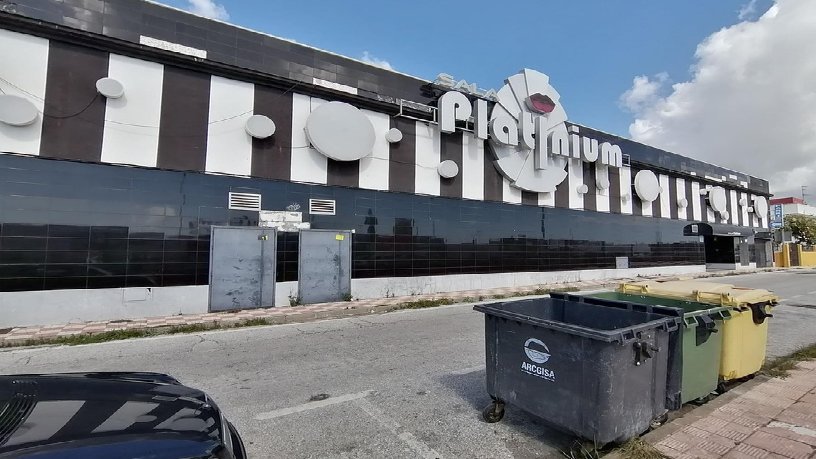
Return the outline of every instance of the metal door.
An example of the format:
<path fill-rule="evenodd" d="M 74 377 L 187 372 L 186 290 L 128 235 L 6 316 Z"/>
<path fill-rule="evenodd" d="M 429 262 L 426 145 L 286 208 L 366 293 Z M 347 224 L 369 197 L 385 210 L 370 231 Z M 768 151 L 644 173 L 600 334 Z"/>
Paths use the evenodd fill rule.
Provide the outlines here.
<path fill-rule="evenodd" d="M 352 232 L 343 231 L 310 229 L 300 231 L 299 241 L 298 294 L 301 303 L 306 304 L 340 301 L 350 299 L 351 291 L 351 242 Z"/>
<path fill-rule="evenodd" d="M 788 245 L 790 257 L 790 266 L 800 266 L 799 248 L 799 244 L 791 243 Z"/>
<path fill-rule="evenodd" d="M 210 256 L 209 312 L 274 306 L 275 297 L 276 239 L 276 230 L 268 228 L 246 227 L 212 227 L 211 235 Z"/>
<path fill-rule="evenodd" d="M 745 266 L 749 266 L 751 260 L 750 259 L 749 242 L 739 242 L 739 255 L 740 265 Z"/>

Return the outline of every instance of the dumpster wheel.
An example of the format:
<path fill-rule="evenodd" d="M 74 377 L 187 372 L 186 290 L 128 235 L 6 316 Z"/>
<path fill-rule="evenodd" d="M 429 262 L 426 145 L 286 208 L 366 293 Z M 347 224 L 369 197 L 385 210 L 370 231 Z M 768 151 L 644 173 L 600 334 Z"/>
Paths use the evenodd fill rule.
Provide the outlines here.
<path fill-rule="evenodd" d="M 482 411 L 483 419 L 488 423 L 495 423 L 501 421 L 505 413 L 504 403 L 498 402 L 492 402 Z"/>

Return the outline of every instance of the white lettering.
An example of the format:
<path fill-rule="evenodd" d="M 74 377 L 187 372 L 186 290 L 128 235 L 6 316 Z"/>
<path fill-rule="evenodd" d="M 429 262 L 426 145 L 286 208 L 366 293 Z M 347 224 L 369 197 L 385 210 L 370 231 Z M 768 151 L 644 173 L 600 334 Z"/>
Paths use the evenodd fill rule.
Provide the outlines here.
<path fill-rule="evenodd" d="M 522 371 L 535 376 L 551 381 L 555 381 L 555 372 L 549 369 L 541 367 L 531 364 L 527 362 L 523 362 L 521 367 Z"/>
<path fill-rule="evenodd" d="M 579 130 L 578 126 L 569 126 L 570 148 L 570 156 L 577 159 L 581 159 L 580 146 L 580 141 Z"/>
<path fill-rule="evenodd" d="M 533 115 L 528 112 L 522 111 L 520 115 L 519 126 L 520 137 L 522 141 L 522 147 L 528 149 L 535 149 L 535 139 L 534 135 L 535 125 Z"/>
<path fill-rule="evenodd" d="M 490 136 L 497 142 L 507 145 L 517 146 L 519 142 L 518 135 L 518 130 L 514 120 L 505 116 L 500 116 L 493 119 L 489 124 Z"/>
<path fill-rule="evenodd" d="M 487 140 L 488 138 L 488 105 L 486 100 L 481 99 L 477 99 L 473 106 L 473 115 L 475 119 L 475 123 L 474 128 L 477 138 Z"/>
<path fill-rule="evenodd" d="M 471 115 L 472 109 L 469 99 L 462 93 L 455 91 L 448 91 L 439 100 L 439 124 L 441 132 L 450 133 L 455 131 L 456 125 L 456 121 L 467 121 Z"/>
<path fill-rule="evenodd" d="M 597 140 L 586 137 L 582 137 L 582 157 L 584 161 L 589 162 L 594 162 L 598 159 L 599 153 L 599 145 Z"/>
<path fill-rule="evenodd" d="M 444 73 L 439 73 L 434 82 L 435 84 L 446 87 L 453 88 L 455 84 L 454 76 Z"/>

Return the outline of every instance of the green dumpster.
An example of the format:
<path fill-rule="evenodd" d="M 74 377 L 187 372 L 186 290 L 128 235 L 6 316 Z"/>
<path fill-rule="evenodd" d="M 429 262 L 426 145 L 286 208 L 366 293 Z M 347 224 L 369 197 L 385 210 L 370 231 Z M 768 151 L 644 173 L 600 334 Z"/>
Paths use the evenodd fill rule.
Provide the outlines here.
<path fill-rule="evenodd" d="M 678 308 L 684 310 L 684 329 L 682 336 L 681 404 L 705 397 L 717 389 L 723 341 L 722 329 L 723 321 L 731 318 L 728 307 L 713 307 L 709 304 L 681 300 L 615 292 L 603 292 L 585 295 L 596 298 L 667 307 Z"/>

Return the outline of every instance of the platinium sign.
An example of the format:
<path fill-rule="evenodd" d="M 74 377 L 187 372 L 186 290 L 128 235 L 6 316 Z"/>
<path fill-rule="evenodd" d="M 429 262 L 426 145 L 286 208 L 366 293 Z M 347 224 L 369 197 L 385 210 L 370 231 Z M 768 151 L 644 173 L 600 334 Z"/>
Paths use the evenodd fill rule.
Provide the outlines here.
<path fill-rule="evenodd" d="M 495 156 L 495 163 L 500 171 L 515 187 L 532 192 L 552 192 L 567 176 L 566 165 L 569 158 L 615 167 L 622 167 L 622 152 L 619 146 L 581 135 L 579 126 L 566 127 L 567 116 L 556 90 L 550 85 L 548 76 L 536 71 L 526 69 L 506 80 L 504 86 L 497 91 L 479 89 L 476 84 L 469 84 L 463 81 L 457 82 L 449 75 L 441 74 L 436 83 L 454 89 L 443 94 L 438 101 L 440 131 L 447 133 L 455 132 L 457 121 L 467 122 L 472 118 L 475 137 L 487 141 Z M 496 103 L 488 114 L 488 101 L 481 97 L 472 102 L 462 91 L 482 97 L 495 98 Z"/>

